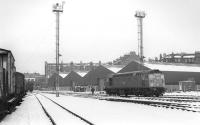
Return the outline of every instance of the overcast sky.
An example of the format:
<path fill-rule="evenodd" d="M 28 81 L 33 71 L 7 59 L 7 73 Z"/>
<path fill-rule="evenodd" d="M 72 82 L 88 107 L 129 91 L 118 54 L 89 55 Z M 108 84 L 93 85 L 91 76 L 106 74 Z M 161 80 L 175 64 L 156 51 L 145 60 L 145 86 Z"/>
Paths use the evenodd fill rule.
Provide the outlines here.
<path fill-rule="evenodd" d="M 111 61 L 131 51 L 137 51 L 137 21 L 134 15 L 136 10 L 144 10 L 147 15 L 143 22 L 144 26 L 144 54 L 147 60 L 149 57 L 153 58 L 161 53 L 182 52 L 193 53 L 200 50 L 200 0 L 65 0 L 64 11 L 61 16 L 60 21 L 60 53 L 63 55 L 60 59 L 64 62 L 81 62 L 79 61 L 88 62 L 92 61 L 97 63 L 100 59 L 103 62 Z M 44 74 L 44 62 L 55 62 L 55 15 L 52 11 L 52 5 L 58 1 L 54 0 L 0 0 L 0 48 L 8 49 L 12 51 L 16 61 L 16 67 L 19 72 L 38 72 Z"/>

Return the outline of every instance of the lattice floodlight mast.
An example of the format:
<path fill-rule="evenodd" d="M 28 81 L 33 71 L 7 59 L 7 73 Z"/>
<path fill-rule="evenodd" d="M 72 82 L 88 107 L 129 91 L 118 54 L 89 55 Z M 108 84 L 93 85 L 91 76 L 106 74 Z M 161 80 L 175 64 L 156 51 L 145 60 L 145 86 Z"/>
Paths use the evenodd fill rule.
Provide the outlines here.
<path fill-rule="evenodd" d="M 137 18 L 138 24 L 138 54 L 140 58 L 140 62 L 143 63 L 144 59 L 143 50 L 143 19 L 146 15 L 144 11 L 136 11 L 135 17 Z"/>
<path fill-rule="evenodd" d="M 56 82 L 55 87 L 56 93 L 56 97 L 59 97 L 59 58 L 60 54 L 59 53 L 59 19 L 60 13 L 64 12 L 63 11 L 63 7 L 64 3 L 63 1 L 62 4 L 57 3 L 54 5 L 53 6 L 53 11 L 56 15 L 56 75 L 57 73 L 56 78 Z"/>

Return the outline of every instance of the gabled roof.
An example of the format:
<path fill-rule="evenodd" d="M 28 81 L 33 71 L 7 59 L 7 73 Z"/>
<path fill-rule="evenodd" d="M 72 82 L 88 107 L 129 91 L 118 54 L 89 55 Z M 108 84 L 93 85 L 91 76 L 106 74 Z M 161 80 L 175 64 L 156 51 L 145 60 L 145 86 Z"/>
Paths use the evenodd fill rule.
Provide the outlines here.
<path fill-rule="evenodd" d="M 76 85 L 81 85 L 83 82 L 83 78 L 77 73 L 73 71 L 72 71 L 63 79 L 63 83 L 62 86 L 72 86 L 73 81 Z"/>
<path fill-rule="evenodd" d="M 87 71 L 79 71 L 75 72 L 77 73 L 82 77 L 83 77 L 89 72 Z"/>
<path fill-rule="evenodd" d="M 107 77 L 108 75 L 113 74 L 115 73 L 101 65 L 92 70 L 87 73 L 83 78 L 84 78 L 84 82 L 86 85 L 90 84 L 91 86 L 91 84 L 95 85 L 98 84 L 97 80 L 99 79 L 103 79 Z"/>
<path fill-rule="evenodd" d="M 56 79 L 57 75 L 59 78 L 59 86 L 62 85 L 63 79 L 61 76 L 55 73 L 48 79 L 48 86 L 51 87 L 55 87 Z"/>
<path fill-rule="evenodd" d="M 119 65 L 115 65 L 111 66 L 105 67 L 115 73 L 119 72 L 124 66 L 121 65 L 117 66 Z"/>
<path fill-rule="evenodd" d="M 134 71 L 145 70 L 149 70 L 150 68 L 143 66 L 138 62 L 134 61 L 131 62 L 119 71 L 118 73 L 130 72 Z"/>
<path fill-rule="evenodd" d="M 59 73 L 59 75 L 63 78 L 64 78 L 70 73 Z"/>

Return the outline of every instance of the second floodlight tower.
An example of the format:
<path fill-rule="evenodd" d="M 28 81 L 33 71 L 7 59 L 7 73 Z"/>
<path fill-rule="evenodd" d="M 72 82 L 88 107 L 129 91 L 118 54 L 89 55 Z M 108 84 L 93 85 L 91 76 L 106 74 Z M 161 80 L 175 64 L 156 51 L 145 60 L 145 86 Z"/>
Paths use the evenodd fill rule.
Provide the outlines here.
<path fill-rule="evenodd" d="M 137 18 L 138 24 L 138 54 L 140 58 L 141 63 L 143 63 L 144 59 L 143 50 L 143 19 L 146 15 L 144 11 L 136 11 L 135 17 Z"/>
<path fill-rule="evenodd" d="M 64 12 L 63 11 L 63 9 L 64 1 L 62 4 L 58 3 L 57 2 L 54 6 L 53 4 L 53 11 L 56 15 L 56 75 L 57 73 L 56 78 L 55 88 L 56 92 L 56 97 L 59 97 L 59 55 L 60 57 L 59 50 L 59 23 L 60 13 Z"/>

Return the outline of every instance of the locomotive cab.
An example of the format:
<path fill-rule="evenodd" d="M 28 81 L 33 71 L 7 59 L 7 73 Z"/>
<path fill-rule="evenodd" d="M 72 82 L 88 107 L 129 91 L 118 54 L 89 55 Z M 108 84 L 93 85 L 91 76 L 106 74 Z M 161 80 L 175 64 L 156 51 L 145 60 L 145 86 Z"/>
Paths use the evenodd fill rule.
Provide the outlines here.
<path fill-rule="evenodd" d="M 163 73 L 151 73 L 153 74 L 148 74 L 149 83 L 149 87 L 164 87 L 165 86 L 165 82 L 164 75 Z"/>

